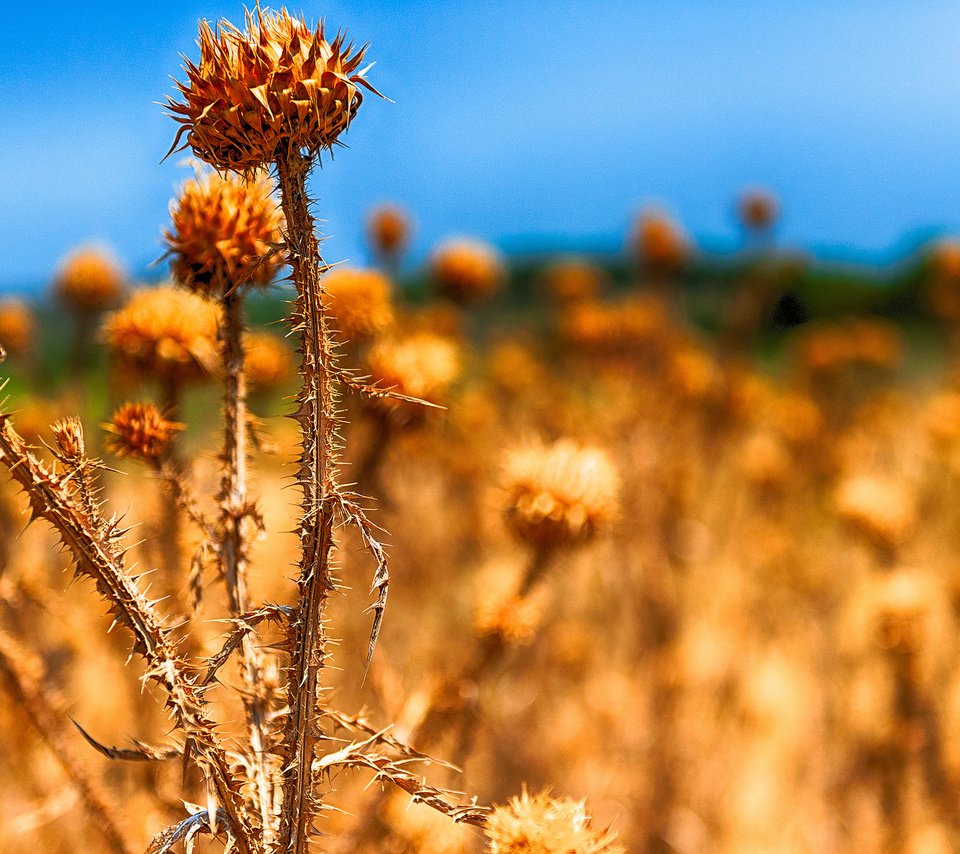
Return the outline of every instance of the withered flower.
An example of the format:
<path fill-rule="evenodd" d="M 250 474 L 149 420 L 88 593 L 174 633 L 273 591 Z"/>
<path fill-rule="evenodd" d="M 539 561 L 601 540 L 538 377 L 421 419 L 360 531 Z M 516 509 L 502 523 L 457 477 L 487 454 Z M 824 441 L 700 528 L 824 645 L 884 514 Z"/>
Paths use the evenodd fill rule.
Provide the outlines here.
<path fill-rule="evenodd" d="M 54 293 L 63 304 L 72 310 L 82 314 L 94 314 L 112 307 L 118 303 L 123 295 L 125 276 L 118 262 L 108 250 L 95 246 L 85 246 L 77 249 L 66 256 L 54 282 Z"/>
<path fill-rule="evenodd" d="M 33 315 L 25 302 L 16 298 L 8 298 L 0 301 L 0 344 L 12 355 L 22 354 L 28 351 L 33 341 L 35 329 Z"/>
<path fill-rule="evenodd" d="M 387 339 L 374 345 L 365 357 L 365 368 L 372 381 L 382 388 L 389 389 L 401 394 L 438 404 L 442 402 L 446 392 L 458 375 L 460 368 L 460 360 L 457 346 L 447 339 L 427 333 L 420 333 L 401 339 Z M 423 407 L 389 398 L 374 398 L 369 402 L 373 406 L 391 411 L 401 407 L 410 414 L 421 411 Z"/>
<path fill-rule="evenodd" d="M 664 213 L 654 210 L 647 210 L 641 214 L 635 225 L 632 240 L 633 250 L 642 268 L 650 274 L 661 275 L 672 273 L 683 267 L 689 255 L 689 245 L 679 225 Z"/>
<path fill-rule="evenodd" d="M 59 451 L 68 461 L 78 461 L 84 456 L 85 446 L 82 426 L 78 418 L 70 416 L 56 421 L 51 427 Z"/>
<path fill-rule="evenodd" d="M 337 267 L 322 278 L 323 304 L 332 317 L 332 325 L 341 339 L 354 342 L 368 339 L 388 329 L 394 322 L 390 283 L 385 275 L 375 270 L 343 268 Z"/>
<path fill-rule="evenodd" d="M 291 378 L 295 370 L 293 354 L 282 338 L 272 334 L 261 332 L 251 332 L 244 336 L 244 372 L 250 385 L 257 388 L 269 388 L 282 384 Z"/>
<path fill-rule="evenodd" d="M 746 190 L 741 194 L 738 205 L 738 211 L 741 222 L 747 230 L 758 233 L 766 232 L 773 226 L 779 216 L 779 204 L 777 198 L 770 192 L 763 189 L 756 188 Z"/>
<path fill-rule="evenodd" d="M 453 239 L 442 243 L 434 250 L 430 263 L 430 275 L 438 291 L 445 296 L 457 302 L 475 302 L 489 297 L 501 287 L 507 275 L 502 257 L 494 247 L 480 241 L 464 239 Z"/>
<path fill-rule="evenodd" d="M 160 461 L 167 453 L 176 434 L 184 429 L 184 425 L 165 419 L 154 404 L 134 403 L 127 403 L 115 411 L 110 422 L 104 425 L 107 435 L 105 443 L 107 450 L 118 457 L 129 457 L 152 463 Z"/>
<path fill-rule="evenodd" d="M 367 231 L 368 239 L 375 253 L 382 257 L 394 257 L 400 254 L 406 246 L 409 240 L 411 230 L 410 217 L 404 209 L 396 205 L 384 204 L 373 209 L 370 213 L 367 220 Z"/>

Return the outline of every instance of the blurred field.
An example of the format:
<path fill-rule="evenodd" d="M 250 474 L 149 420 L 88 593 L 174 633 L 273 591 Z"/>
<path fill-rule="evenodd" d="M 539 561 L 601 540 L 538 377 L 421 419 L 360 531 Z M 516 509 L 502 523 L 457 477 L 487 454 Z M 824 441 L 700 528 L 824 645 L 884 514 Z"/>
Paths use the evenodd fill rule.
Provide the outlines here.
<path fill-rule="evenodd" d="M 383 409 L 346 395 L 345 478 L 371 499 L 371 515 L 388 533 L 393 579 L 382 639 L 365 685 L 361 681 L 369 629 L 369 560 L 354 534 L 343 530 L 331 627 L 339 638 L 331 693 L 337 705 L 460 765 L 463 773 L 433 765 L 426 776 L 493 804 L 529 788 L 587 799 L 595 827 L 612 827 L 630 852 L 947 852 L 960 850 L 960 655 L 960 531 L 955 510 L 960 480 L 959 269 L 953 244 L 937 244 L 892 271 L 842 271 L 778 249 L 765 229 L 746 224 L 746 247 L 732 259 L 703 257 L 666 222 L 652 229 L 641 220 L 622 257 L 508 259 L 504 280 L 462 277 L 454 291 L 438 269 L 390 266 L 389 321 L 344 340 L 343 360 L 379 380 L 445 407 L 423 410 L 399 402 Z M 86 582 L 69 582 L 68 560 L 44 525 L 24 526 L 24 498 L 7 483 L 0 497 L 0 658 L 23 666 L 0 697 L 0 850 L 110 851 L 90 814 L 91 785 L 138 846 L 180 813 L 180 762 L 116 763 L 91 750 L 66 714 L 105 745 L 166 742 L 160 699 L 139 684 L 140 669 Z M 101 424 L 124 399 L 163 400 L 164 389 L 130 379 L 96 332 L 79 369 L 70 314 L 53 298 L 28 308 L 34 325 L 16 342 L 10 302 L 0 307 L 14 425 L 50 460 L 51 423 L 69 413 L 82 413 L 89 453 L 103 455 Z M 295 358 L 280 349 L 250 398 L 259 438 L 252 456 L 252 487 L 268 535 L 252 546 L 252 601 L 289 602 L 298 547 L 290 482 L 296 437 L 289 413 Z M 466 853 L 483 847 L 478 833 L 381 789 L 364 773 L 333 778 L 332 810 L 322 819 L 331 851 Z M 131 525 L 141 568 L 163 566 L 170 541 L 163 486 L 134 463 L 107 458 L 104 495 Z M 219 394 L 215 369 L 183 390 L 181 451 L 202 505 L 218 490 Z M 223 593 L 209 571 L 199 615 L 209 621 L 183 642 L 192 652 L 211 654 L 219 647 Z M 250 301 L 252 325 L 279 338 L 288 293 L 279 287 Z M 174 613 L 190 609 L 187 574 L 156 572 L 151 589 Z M 602 455 L 573 477 L 547 449 L 562 439 Z M 358 291 L 348 273 L 331 306 L 344 329 Z M 224 706 L 223 733 L 237 729 L 241 709 L 227 686 L 213 689 Z M 183 517 L 177 563 L 185 567 L 201 536 Z M 46 738 L 34 726 L 37 696 L 51 708 Z M 90 785 L 70 778 L 64 767 L 83 768 Z M 531 449 L 539 462 L 517 462 L 516 449 Z M 189 778 L 194 801 L 204 802 L 197 780 Z"/>

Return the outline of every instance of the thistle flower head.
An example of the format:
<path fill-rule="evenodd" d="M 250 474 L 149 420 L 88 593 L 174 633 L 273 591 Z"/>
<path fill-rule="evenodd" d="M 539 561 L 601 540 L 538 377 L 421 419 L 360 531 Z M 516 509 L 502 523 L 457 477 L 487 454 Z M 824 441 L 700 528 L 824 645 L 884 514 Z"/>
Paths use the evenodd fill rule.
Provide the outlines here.
<path fill-rule="evenodd" d="M 35 329 L 33 315 L 25 302 L 16 298 L 8 298 L 0 301 L 0 344 L 11 354 L 15 355 L 24 353 L 29 350 L 33 340 Z"/>
<path fill-rule="evenodd" d="M 545 291 L 551 300 L 560 304 L 578 303 L 595 299 L 600 293 L 606 283 L 606 276 L 600 268 L 588 261 L 572 258 L 555 262 L 546 268 L 542 275 Z"/>
<path fill-rule="evenodd" d="M 253 388 L 270 388 L 283 384 L 292 376 L 295 370 L 293 355 L 284 340 L 273 334 L 261 332 L 251 332 L 244 337 L 244 370 L 247 380 Z"/>
<path fill-rule="evenodd" d="M 382 257 L 390 257 L 395 256 L 402 252 L 410 239 L 411 225 L 409 216 L 404 209 L 396 205 L 384 204 L 373 209 L 370 213 L 367 220 L 367 234 L 369 242 L 375 253 Z"/>
<path fill-rule="evenodd" d="M 122 367 L 140 376 L 187 380 L 198 379 L 216 367 L 217 310 L 215 304 L 199 296 L 171 286 L 138 290 L 122 308 L 106 317 L 102 330 L 103 339 Z"/>
<path fill-rule="evenodd" d="M 584 802 L 565 798 L 553 798 L 546 792 L 531 796 L 526 791 L 514 798 L 507 804 L 496 807 L 491 815 L 485 828 L 490 844 L 491 854 L 622 854 L 624 849 L 615 843 L 615 834 L 609 831 L 598 831 L 591 828 Z"/>
<path fill-rule="evenodd" d="M 240 286 L 266 286 L 272 281 L 283 262 L 282 253 L 271 254 L 271 247 L 281 242 L 283 217 L 273 193 L 273 183 L 261 172 L 245 180 L 238 176 L 209 173 L 186 182 L 171 205 L 171 227 L 163 234 L 171 259 L 172 274 L 177 283 L 204 295 L 215 296 L 224 294 Z"/>
<path fill-rule="evenodd" d="M 371 379 L 382 388 L 391 389 L 401 394 L 438 404 L 443 402 L 447 391 L 460 372 L 460 357 L 456 345 L 447 339 L 423 332 L 400 339 L 386 339 L 374 345 L 365 357 L 365 368 Z M 401 410 L 407 414 L 422 411 L 423 407 L 389 398 L 373 398 L 371 404 L 389 411 Z"/>
<path fill-rule="evenodd" d="M 375 270 L 343 268 L 338 267 L 326 274 L 322 280 L 324 307 L 332 314 L 333 327 L 341 339 L 352 341 L 363 341 L 383 332 L 393 324 L 394 320 L 390 283 L 386 276 Z"/>
<path fill-rule="evenodd" d="M 119 457 L 129 457 L 148 462 L 157 462 L 165 456 L 176 434 L 184 429 L 184 425 L 166 420 L 154 404 L 134 403 L 127 403 L 115 411 L 110 422 L 104 425 L 107 435 L 105 443 L 108 451 Z"/>
<path fill-rule="evenodd" d="M 54 283 L 54 294 L 66 306 L 76 312 L 92 314 L 111 308 L 119 302 L 123 293 L 125 276 L 118 262 L 108 250 L 94 246 L 85 246 L 77 249 L 67 255 L 63 261 Z"/>
<path fill-rule="evenodd" d="M 323 25 L 311 30 L 303 19 L 291 16 L 284 8 L 276 12 L 258 10 L 247 14 L 243 32 L 225 20 L 214 27 L 203 20 L 198 34 L 199 62 L 185 61 L 186 82 L 177 83 L 179 100 L 168 99 L 168 109 L 181 126 L 175 147 L 183 136 L 199 158 L 219 169 L 247 172 L 273 162 L 286 152 L 301 152 L 312 157 L 333 146 L 349 125 L 364 98 L 360 87 L 376 92 L 363 78 L 362 64 L 366 48 L 354 50 L 339 33 L 330 43 L 326 38 Z"/>
<path fill-rule="evenodd" d="M 430 273 L 437 290 L 445 296 L 457 302 L 465 303 L 479 301 L 489 297 L 501 287 L 506 276 L 505 265 L 499 252 L 493 247 L 480 241 L 465 239 L 452 239 L 442 243 L 435 248 L 430 263 Z"/>
<path fill-rule="evenodd" d="M 689 246 L 678 224 L 664 213 L 652 209 L 643 212 L 636 221 L 632 238 L 633 251 L 641 266 L 648 272 L 654 274 L 666 274 L 674 272 L 683 267 L 689 254 Z"/>
<path fill-rule="evenodd" d="M 497 635 L 509 646 L 521 646 L 532 639 L 541 622 L 545 605 L 542 588 L 525 596 L 519 595 L 520 575 L 515 567 L 497 562 L 481 571 L 475 597 L 474 628 L 479 636 Z"/>
<path fill-rule="evenodd" d="M 86 452 L 82 427 L 80 420 L 74 416 L 57 420 L 51 427 L 59 451 L 67 461 L 76 462 L 80 461 Z"/>
<path fill-rule="evenodd" d="M 771 228 L 778 218 L 779 212 L 779 203 L 775 196 L 769 191 L 757 188 L 753 188 L 743 192 L 739 198 L 738 211 L 741 222 L 746 229 L 756 232 L 764 232 Z"/>
<path fill-rule="evenodd" d="M 504 485 L 506 493 L 506 520 L 518 538 L 539 546 L 559 547 L 588 541 L 616 517 L 618 510 L 618 477 L 615 467 L 605 452 L 598 448 L 581 446 L 570 440 L 562 439 L 548 446 L 532 445 L 516 448 L 508 453 L 504 469 Z"/>

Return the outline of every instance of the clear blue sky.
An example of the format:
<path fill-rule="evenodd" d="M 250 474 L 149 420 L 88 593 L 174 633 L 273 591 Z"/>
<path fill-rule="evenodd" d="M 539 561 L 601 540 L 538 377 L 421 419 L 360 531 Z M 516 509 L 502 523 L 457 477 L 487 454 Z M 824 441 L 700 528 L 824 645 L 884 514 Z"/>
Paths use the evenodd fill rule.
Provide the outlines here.
<path fill-rule="evenodd" d="M 368 100 L 345 140 L 350 145 L 316 176 L 314 188 L 330 235 L 325 252 L 331 260 L 363 261 L 362 218 L 371 202 L 398 199 L 416 212 L 418 256 L 441 236 L 461 232 L 491 239 L 508 250 L 562 241 L 617 246 L 633 213 L 645 202 L 660 201 L 700 238 L 717 244 L 736 239 L 730 201 L 745 184 L 767 185 L 780 194 L 785 212 L 780 236 L 784 242 L 868 257 L 894 253 L 919 229 L 960 230 L 960 3 L 935 0 L 726 0 L 550 2 L 342 2 L 291 6 L 371 43 L 372 80 L 397 103 Z M 240 3 L 165 0 L 153 3 L 6 4 L 0 68 L 0 159 L 4 172 L 0 222 L 0 288 L 44 283 L 67 248 L 90 239 L 109 242 L 134 272 L 160 254 L 159 237 L 173 188 L 185 175 L 175 158 L 161 164 L 175 127 L 158 104 L 180 73 L 179 52 L 195 57 L 196 19 L 241 18 Z"/>

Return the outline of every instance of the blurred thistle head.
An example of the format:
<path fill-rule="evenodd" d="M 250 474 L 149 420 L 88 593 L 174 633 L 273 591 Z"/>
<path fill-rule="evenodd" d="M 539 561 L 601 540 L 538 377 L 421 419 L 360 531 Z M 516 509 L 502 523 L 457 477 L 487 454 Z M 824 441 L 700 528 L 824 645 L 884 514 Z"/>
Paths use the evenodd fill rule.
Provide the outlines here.
<path fill-rule="evenodd" d="M 546 588 L 541 587 L 524 596 L 519 595 L 521 575 L 518 567 L 508 563 L 496 562 L 484 568 L 479 575 L 475 596 L 474 629 L 480 637 L 496 635 L 510 646 L 521 646 L 532 640 L 541 622 L 545 606 L 544 596 Z"/>
<path fill-rule="evenodd" d="M 481 301 L 493 295 L 502 285 L 506 277 L 506 269 L 502 256 L 494 247 L 481 241 L 457 238 L 442 242 L 434 249 L 430 262 L 430 276 L 438 292 L 455 302 L 466 303 Z"/>
<path fill-rule="evenodd" d="M 634 254 L 642 269 L 649 274 L 664 275 L 677 272 L 685 265 L 690 253 L 690 247 L 679 225 L 671 218 L 660 210 L 648 209 L 640 214 L 634 226 L 631 242 Z"/>
<path fill-rule="evenodd" d="M 397 205 L 384 204 L 372 209 L 367 218 L 367 236 L 374 253 L 383 258 L 397 257 L 405 249 L 409 241 L 412 228 L 410 218 L 406 210 Z"/>
<path fill-rule="evenodd" d="M 51 427 L 58 450 L 65 460 L 75 463 L 80 461 L 84 457 L 85 447 L 82 425 L 79 419 L 71 416 L 56 421 Z"/>
<path fill-rule="evenodd" d="M 177 433 L 184 429 L 184 425 L 165 419 L 155 405 L 147 403 L 126 403 L 116 410 L 111 419 L 104 427 L 108 434 L 105 443 L 107 450 L 118 457 L 129 457 L 151 463 L 157 463 L 166 456 Z"/>
<path fill-rule="evenodd" d="M 834 494 L 834 503 L 839 517 L 873 544 L 885 550 L 893 550 L 905 542 L 913 532 L 917 521 L 917 510 L 914 496 L 904 483 L 886 476 L 865 474 L 855 474 L 841 481 Z"/>
<path fill-rule="evenodd" d="M 216 305 L 203 297 L 168 285 L 136 291 L 124 306 L 106 317 L 102 329 L 103 339 L 121 367 L 133 373 L 139 378 L 157 378 L 185 381 L 200 379 L 217 366 L 217 331 L 218 317 Z"/>
<path fill-rule="evenodd" d="M 884 648 L 900 652 L 915 652 L 922 645 L 926 620 L 938 595 L 917 572 L 900 568 L 885 578 L 878 592 L 877 600 L 873 605 L 875 609 L 875 628 L 878 640 Z"/>
<path fill-rule="evenodd" d="M 186 82 L 177 82 L 177 99 L 168 97 L 168 108 L 181 127 L 173 147 L 178 147 L 182 136 L 198 157 L 216 168 L 244 172 L 263 167 L 290 153 L 299 152 L 312 157 L 333 147 L 356 113 L 363 99 L 361 87 L 376 92 L 364 79 L 361 67 L 366 49 L 354 50 L 340 33 L 331 42 L 326 39 L 323 24 L 312 30 L 302 18 L 293 17 L 283 8 L 276 12 L 258 9 L 246 15 L 244 31 L 223 20 L 214 27 L 202 20 L 198 39 L 200 61 L 185 60 Z"/>
<path fill-rule="evenodd" d="M 109 250 L 95 246 L 83 246 L 65 256 L 54 282 L 54 295 L 70 310 L 80 313 L 94 314 L 114 307 L 122 298 L 125 282 L 125 275 L 119 263 Z"/>
<path fill-rule="evenodd" d="M 539 547 L 558 547 L 588 542 L 616 518 L 619 509 L 618 498 L 619 478 L 615 467 L 606 452 L 596 447 L 582 446 L 568 439 L 562 439 L 550 445 L 533 444 L 519 447 L 508 452 L 504 467 L 503 485 L 506 493 L 505 512 L 508 524 L 518 538 Z"/>
<path fill-rule="evenodd" d="M 600 354 L 617 355 L 653 352 L 660 353 L 670 344 L 674 330 L 668 310 L 662 301 L 653 295 L 645 294 L 609 303 L 588 301 L 568 305 L 558 320 L 558 333 L 564 341 L 574 346 Z"/>
<path fill-rule="evenodd" d="M 15 356 L 26 353 L 30 348 L 34 338 L 35 326 L 33 315 L 26 303 L 18 298 L 7 298 L 0 301 L 0 343 L 10 355 Z"/>
<path fill-rule="evenodd" d="M 375 344 L 365 356 L 365 369 L 371 381 L 383 388 L 436 404 L 444 403 L 447 391 L 460 373 L 460 354 L 456 344 L 445 338 L 424 332 L 402 338 L 386 339 Z M 389 398 L 372 398 L 370 402 L 371 406 L 412 419 L 426 411 L 423 406 Z"/>
<path fill-rule="evenodd" d="M 557 261 L 546 267 L 542 274 L 542 281 L 545 292 L 553 302 L 561 304 L 579 303 L 597 298 L 606 284 L 606 274 L 598 266 L 582 259 L 570 258 Z"/>
<path fill-rule="evenodd" d="M 264 173 L 257 173 L 247 180 L 235 175 L 210 172 L 187 181 L 171 204 L 171 225 L 163 235 L 171 260 L 171 271 L 176 282 L 193 291 L 209 296 L 221 296 L 240 286 L 261 287 L 270 284 L 283 262 L 283 255 L 272 249 L 282 241 L 283 217 L 273 193 L 273 183 Z"/>
<path fill-rule="evenodd" d="M 332 316 L 334 331 L 341 340 L 359 342 L 375 337 L 394 325 L 394 315 L 390 282 L 385 275 L 375 270 L 337 267 L 326 274 L 321 281 L 323 292 L 322 298 L 324 306 Z"/>
<path fill-rule="evenodd" d="M 293 353 L 282 338 L 267 332 L 250 332 L 244 336 L 244 371 L 248 382 L 252 387 L 262 389 L 271 388 L 284 384 L 292 377 L 296 369 Z"/>
<path fill-rule="evenodd" d="M 769 231 L 775 223 L 779 215 L 779 204 L 777 199 L 770 191 L 759 188 L 750 188 L 741 194 L 738 203 L 738 212 L 741 223 L 749 232 L 760 233 Z"/>
<path fill-rule="evenodd" d="M 489 840 L 491 854 L 623 854 L 624 849 L 616 843 L 615 834 L 610 831 L 598 831 L 591 828 L 585 802 L 566 798 L 553 798 L 547 791 L 531 796 L 525 791 L 518 797 L 514 797 L 508 804 L 497 806 L 489 817 L 485 832 Z"/>
<path fill-rule="evenodd" d="M 740 471 L 751 484 L 762 490 L 778 490 L 786 487 L 789 483 L 793 470 L 792 458 L 780 439 L 775 433 L 767 430 L 758 430 L 745 441 L 741 451 L 739 463 Z"/>

